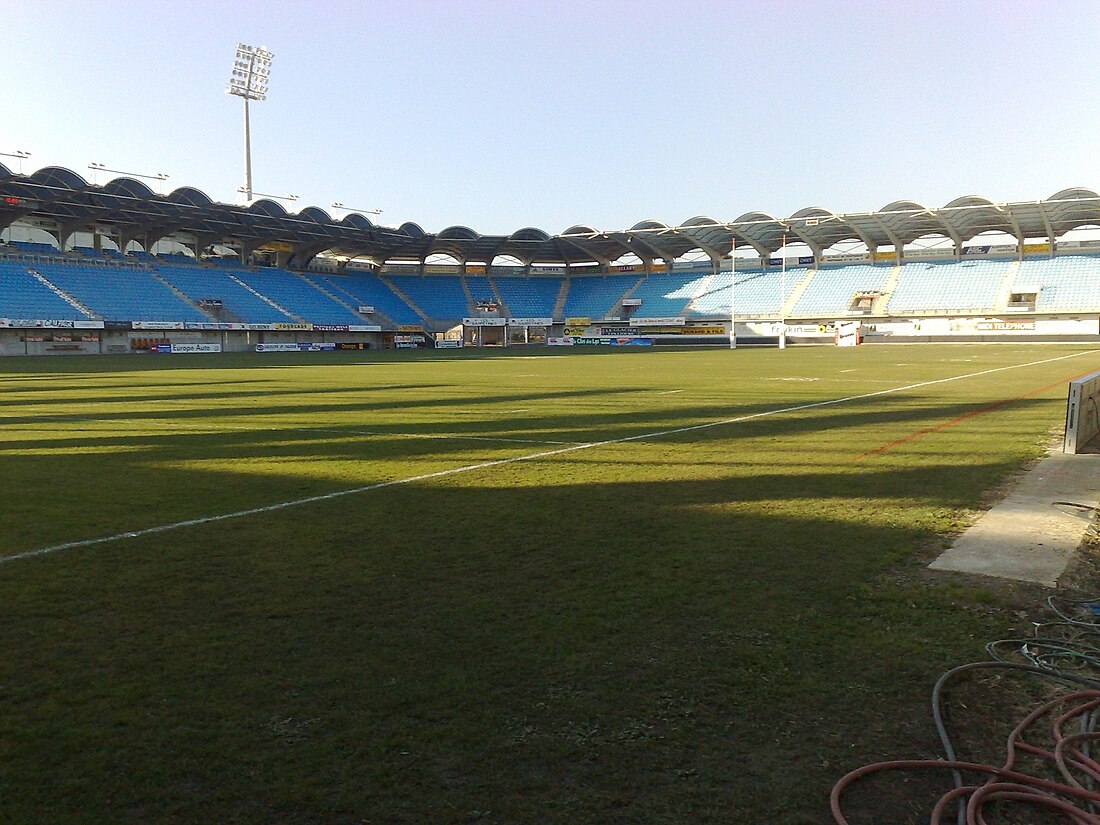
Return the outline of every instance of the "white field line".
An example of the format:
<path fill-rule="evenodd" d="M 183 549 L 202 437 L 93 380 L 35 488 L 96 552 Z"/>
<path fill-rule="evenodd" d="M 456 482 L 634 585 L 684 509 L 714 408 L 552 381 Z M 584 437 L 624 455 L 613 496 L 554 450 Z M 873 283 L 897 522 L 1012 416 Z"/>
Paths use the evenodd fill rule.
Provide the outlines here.
<path fill-rule="evenodd" d="M 364 430 L 344 430 L 313 428 L 293 428 L 297 431 L 309 433 L 315 433 L 349 435 L 384 436 L 402 439 L 461 440 L 550 445 L 576 445 L 587 442 L 530 439 L 490 436 L 432 434 L 409 434 Z"/>
<path fill-rule="evenodd" d="M 665 395 L 682 393 L 686 390 L 680 389 L 662 391 L 655 394 L 659 395 Z"/>
<path fill-rule="evenodd" d="M 172 429 L 186 429 L 215 434 L 222 432 L 290 432 L 315 433 L 355 436 L 382 436 L 397 439 L 464 440 L 490 442 L 519 443 L 542 445 L 555 445 L 578 444 L 582 442 L 544 439 L 529 439 L 498 436 L 481 436 L 456 434 L 414 433 L 362 430 L 344 430 L 320 428 L 288 427 L 256 427 L 245 425 L 222 424 L 216 425 L 194 425 L 172 422 L 151 421 L 147 420 L 141 422 L 140 427 L 160 427 Z M 12 428 L 12 432 L 48 432 L 56 435 L 58 430 L 36 426 L 27 428 L 21 427 Z M 102 433 L 102 429 L 80 431 Z"/>
<path fill-rule="evenodd" d="M 931 386 L 1100 353 L 1100 349 L 1076 353 L 921 382 L 845 397 L 784 407 L 705 423 L 598 441 L 578 443 L 550 450 L 483 462 L 321 494 L 233 512 L 197 518 L 105 536 L 57 544 L 0 557 L 0 564 L 54 554 L 58 552 L 148 536 L 185 528 L 278 511 L 391 487 L 415 483 L 500 466 L 552 457 L 604 446 L 633 442 L 734 424 L 794 412 L 831 406 Z"/>

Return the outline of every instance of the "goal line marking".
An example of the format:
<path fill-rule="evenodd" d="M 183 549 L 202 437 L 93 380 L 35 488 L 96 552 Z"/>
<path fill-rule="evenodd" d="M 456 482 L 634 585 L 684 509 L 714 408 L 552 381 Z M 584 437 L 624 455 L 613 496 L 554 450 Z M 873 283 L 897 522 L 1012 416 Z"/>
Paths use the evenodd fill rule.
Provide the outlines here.
<path fill-rule="evenodd" d="M 553 449 L 513 457 L 482 462 L 310 496 L 238 511 L 196 518 L 104 536 L 56 544 L 0 557 L 0 564 L 55 554 L 64 551 L 106 544 L 255 515 L 265 514 L 396 486 L 411 484 L 511 464 L 548 458 L 594 448 L 651 439 L 714 428 L 788 413 L 831 406 L 1017 369 L 1040 365 L 1100 353 L 1100 349 L 1076 353 L 921 382 L 860 394 L 779 408 L 698 424 L 591 442 L 583 442 Z"/>

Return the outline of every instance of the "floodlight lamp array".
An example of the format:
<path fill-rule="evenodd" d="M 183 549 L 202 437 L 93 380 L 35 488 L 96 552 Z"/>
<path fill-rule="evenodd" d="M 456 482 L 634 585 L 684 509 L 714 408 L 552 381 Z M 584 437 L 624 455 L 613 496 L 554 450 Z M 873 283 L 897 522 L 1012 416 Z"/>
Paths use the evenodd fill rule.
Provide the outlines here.
<path fill-rule="evenodd" d="M 256 47 L 238 43 L 226 92 L 252 100 L 265 100 L 268 88 L 271 65 L 274 55 L 264 47 Z"/>

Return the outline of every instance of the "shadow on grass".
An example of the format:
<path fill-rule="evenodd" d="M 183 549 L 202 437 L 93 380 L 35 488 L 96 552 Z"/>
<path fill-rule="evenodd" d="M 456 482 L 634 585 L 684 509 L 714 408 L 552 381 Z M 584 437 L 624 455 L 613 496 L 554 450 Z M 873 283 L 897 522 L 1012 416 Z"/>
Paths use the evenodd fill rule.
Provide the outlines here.
<path fill-rule="evenodd" d="M 842 771 L 895 747 L 899 729 L 915 735 L 914 750 L 935 748 L 923 728 L 927 685 L 947 664 L 972 654 L 990 627 L 987 618 L 957 608 L 934 591 L 909 592 L 881 583 L 880 573 L 935 536 L 899 509 L 893 519 L 862 520 L 854 506 L 866 498 L 883 511 L 917 499 L 928 512 L 977 493 L 958 479 L 956 491 L 927 478 L 958 477 L 947 465 L 912 474 L 872 473 L 837 480 L 818 472 L 773 478 L 548 484 L 541 486 L 412 486 L 0 567 L 0 761 L 0 817 L 8 821 L 119 822 L 230 821 L 305 823 L 410 822 L 823 822 L 828 785 Z M 766 513 L 744 505 L 773 487 L 788 496 L 831 501 L 814 516 Z M 228 485 L 251 483 L 246 473 Z"/>
<path fill-rule="evenodd" d="M 325 413 L 352 413 L 402 409 L 464 407 L 520 402 L 548 402 L 601 397 L 634 396 L 642 390 L 637 387 L 605 388 L 483 395 L 465 394 L 441 397 L 348 402 L 325 404 L 296 404 L 288 406 L 260 405 L 248 402 L 251 395 L 227 393 L 224 397 L 241 398 L 242 405 L 235 407 L 190 407 L 186 409 L 158 410 L 154 412 L 129 410 L 82 413 L 48 413 L 24 416 L 3 416 L 0 420 L 0 428 L 4 425 L 96 420 L 125 421 L 147 419 L 154 416 L 159 419 L 215 419 L 227 416 L 268 416 L 282 414 L 309 415 Z M 275 391 L 271 393 L 289 398 L 314 394 L 329 394 L 370 393 L 372 388 L 355 388 Z M 201 401 L 212 396 L 197 393 L 180 396 L 182 400 Z M 109 399 L 123 405 L 132 404 L 136 400 L 130 397 Z M 78 407 L 82 400 L 76 399 L 71 404 Z M 381 389 L 401 389 L 400 385 Z M 258 398 L 266 393 L 255 393 Z"/>

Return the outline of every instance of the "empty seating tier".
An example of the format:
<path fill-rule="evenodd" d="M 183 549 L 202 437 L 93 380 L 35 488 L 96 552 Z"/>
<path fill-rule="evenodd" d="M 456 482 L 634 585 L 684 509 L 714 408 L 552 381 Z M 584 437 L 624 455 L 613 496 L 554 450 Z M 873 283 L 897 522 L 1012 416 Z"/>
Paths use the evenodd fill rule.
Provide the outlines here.
<path fill-rule="evenodd" d="M 696 317 L 720 318 L 729 317 L 731 310 L 731 298 L 735 303 L 737 317 L 778 317 L 782 306 L 790 297 L 797 285 L 805 277 L 806 269 L 791 269 L 784 274 L 780 271 L 738 270 L 736 285 L 731 296 L 731 272 L 720 272 L 707 287 L 706 292 L 694 300 L 688 308 L 689 314 Z"/>
<path fill-rule="evenodd" d="M 612 309 L 625 293 L 639 278 L 636 274 L 587 277 L 575 279 L 570 282 L 568 294 L 565 303 L 564 312 L 567 317 L 581 317 L 602 318 Z"/>
<path fill-rule="evenodd" d="M 865 264 L 856 264 L 846 266 L 828 267 L 820 269 L 814 274 L 806 288 L 793 307 L 791 314 L 797 316 L 841 315 L 850 309 L 853 297 L 858 293 L 880 291 L 886 283 L 892 268 L 888 266 L 873 266 Z"/>
<path fill-rule="evenodd" d="M 494 276 L 493 280 L 504 302 L 514 317 L 552 317 L 557 297 L 561 289 L 563 280 L 559 277 L 541 276 L 532 277 L 514 276 Z"/>
<path fill-rule="evenodd" d="M 220 300 L 223 311 L 229 313 L 224 319 L 244 323 L 294 323 L 296 319 L 277 309 L 237 281 L 227 271 L 196 266 L 174 266 L 158 264 L 156 268 L 162 277 L 180 291 L 197 303 L 204 300 Z"/>
<path fill-rule="evenodd" d="M 1037 293 L 1035 311 L 1097 311 L 1100 307 L 1100 256 L 1065 256 L 1051 259 L 1032 259 L 1021 262 L 1012 290 L 1015 293 Z"/>
<path fill-rule="evenodd" d="M 459 277 L 455 275 L 414 276 L 395 275 L 386 277 L 430 318 L 444 320 L 458 320 L 467 314 L 466 295 Z"/>
<path fill-rule="evenodd" d="M 982 260 L 957 262 L 909 263 L 900 266 L 897 282 L 888 303 L 888 313 L 951 311 L 956 312 L 991 311 L 996 305 L 1001 284 L 1013 261 Z"/>
<path fill-rule="evenodd" d="M 27 266 L 21 262 L 0 260 L 0 317 L 41 320 L 87 320 L 87 316 L 32 275 Z"/>
<path fill-rule="evenodd" d="M 310 323 L 332 325 L 353 325 L 365 323 L 363 319 L 318 289 L 304 278 L 282 269 L 264 268 L 257 272 L 242 270 L 234 273 L 236 277 L 292 314 Z"/>
<path fill-rule="evenodd" d="M 492 284 L 486 276 L 466 275 L 465 280 L 471 299 L 475 305 L 479 303 L 489 303 L 497 300 Z"/>
<path fill-rule="evenodd" d="M 697 273 L 681 273 L 672 272 L 651 274 L 634 289 L 627 297 L 641 300 L 642 304 L 636 311 L 637 315 L 648 317 L 667 316 L 681 316 L 685 314 L 687 304 L 709 276 L 700 277 Z"/>
<path fill-rule="evenodd" d="M 404 325 L 415 325 L 423 323 L 420 316 L 375 275 L 370 273 L 350 273 L 343 276 L 333 275 L 321 276 L 315 275 L 310 277 L 315 278 L 327 289 L 342 297 L 347 296 L 348 302 L 356 306 L 371 306 L 397 324 Z"/>
<path fill-rule="evenodd" d="M 148 270 L 136 267 L 66 263 L 35 264 L 35 270 L 102 318 L 111 320 L 197 322 L 208 320 L 204 315 L 155 278 Z"/>

